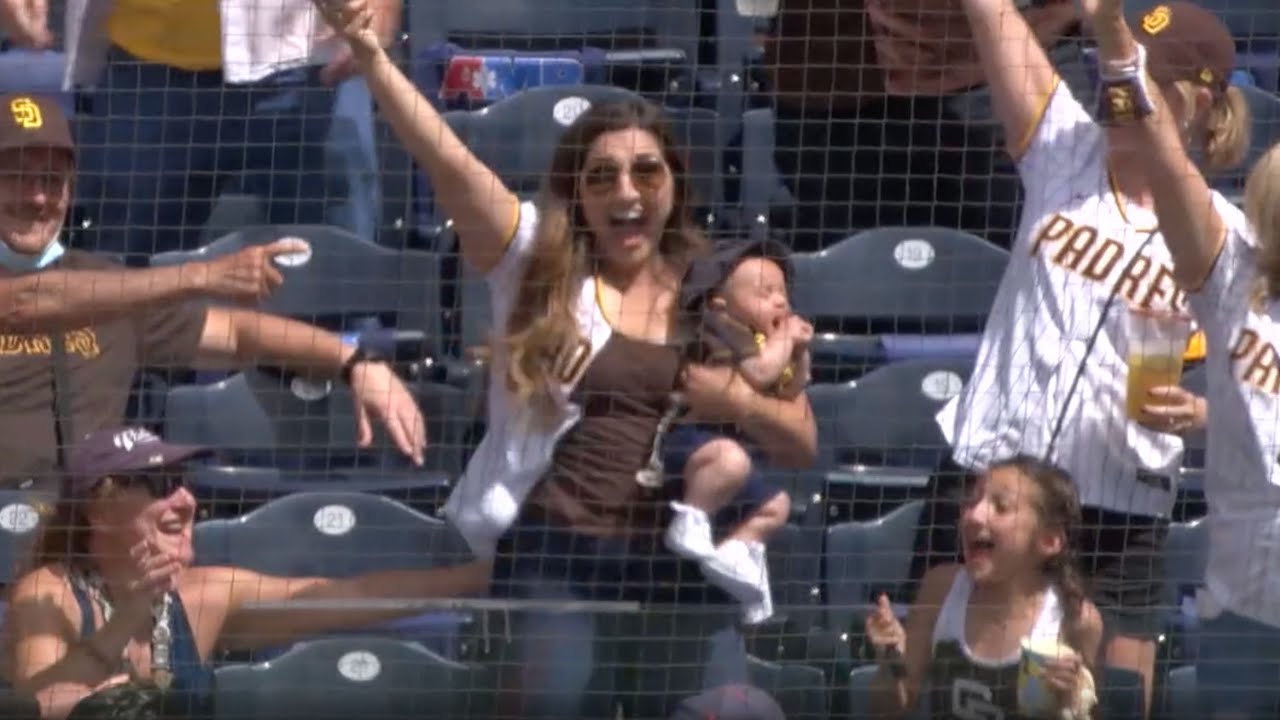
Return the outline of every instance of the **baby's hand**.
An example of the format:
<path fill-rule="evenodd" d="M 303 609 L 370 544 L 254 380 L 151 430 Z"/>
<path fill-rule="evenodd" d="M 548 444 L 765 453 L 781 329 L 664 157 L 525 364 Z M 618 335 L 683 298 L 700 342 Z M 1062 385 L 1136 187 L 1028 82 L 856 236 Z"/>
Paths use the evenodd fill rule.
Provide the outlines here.
<path fill-rule="evenodd" d="M 784 330 L 788 333 L 791 338 L 793 343 L 807 346 L 811 341 L 814 334 L 813 326 L 803 318 L 798 315 L 793 314 L 784 321 Z"/>

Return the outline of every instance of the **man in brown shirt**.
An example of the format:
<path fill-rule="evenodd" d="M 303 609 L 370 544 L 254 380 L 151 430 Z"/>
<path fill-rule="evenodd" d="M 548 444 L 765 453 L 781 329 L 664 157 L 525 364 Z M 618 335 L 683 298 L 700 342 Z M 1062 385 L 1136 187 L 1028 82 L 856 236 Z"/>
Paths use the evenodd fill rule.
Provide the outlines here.
<path fill-rule="evenodd" d="M 423 419 L 411 394 L 385 363 L 343 343 L 337 336 L 301 322 L 245 309 L 206 306 L 197 300 L 257 300 L 282 281 L 272 264 L 276 256 L 300 250 L 289 242 L 250 248 L 228 257 L 174 267 L 127 270 L 97 256 L 64 248 L 59 238 L 70 200 L 76 152 L 66 117 L 54 101 L 37 95 L 0 94 L 0 487 L 22 486 L 52 478 L 69 428 L 77 435 L 122 423 L 133 374 L 141 367 L 231 367 L 257 363 L 277 365 L 308 376 L 340 378 L 350 382 L 359 418 L 377 417 L 403 452 L 420 464 L 425 441 Z M 64 404 L 70 422 L 58 422 L 54 409 Z M 66 372 L 54 373 L 60 363 Z"/>
<path fill-rule="evenodd" d="M 772 75 L 776 117 L 775 162 L 798 204 L 794 212 L 778 212 L 773 221 L 781 228 L 794 228 L 793 245 L 800 251 L 827 246 L 855 231 L 879 226 L 934 225 L 968 230 L 1007 248 L 1016 224 L 1019 184 L 1003 149 L 1004 141 L 990 111 L 990 100 L 961 5 L 953 0 L 782 0 L 774 41 L 768 45 L 765 61 Z M 1037 0 L 1023 11 L 1071 82 L 1085 78 L 1076 41 L 1080 24 L 1075 0 Z"/>

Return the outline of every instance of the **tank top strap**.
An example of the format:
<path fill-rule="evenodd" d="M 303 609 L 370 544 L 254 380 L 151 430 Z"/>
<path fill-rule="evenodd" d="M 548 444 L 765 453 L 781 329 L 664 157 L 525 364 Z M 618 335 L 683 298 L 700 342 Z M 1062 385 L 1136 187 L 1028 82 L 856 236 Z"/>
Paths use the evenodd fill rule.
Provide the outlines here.
<path fill-rule="evenodd" d="M 1058 638 L 1061 634 L 1063 618 L 1063 609 L 1060 595 L 1056 587 L 1051 585 L 1045 593 L 1037 619 L 1031 630 L 1031 636 L 1038 638 Z"/>
<path fill-rule="evenodd" d="M 80 640 L 84 640 L 92 636 L 96 629 L 93 601 L 84 587 L 73 579 L 69 579 L 69 583 L 72 594 L 79 609 L 81 620 Z"/>
<path fill-rule="evenodd" d="M 194 631 L 180 595 L 174 592 L 170 612 L 170 627 L 172 634 L 171 659 L 177 685 L 197 696 L 202 696 L 212 692 L 213 680 L 212 670 L 201 658 Z"/>

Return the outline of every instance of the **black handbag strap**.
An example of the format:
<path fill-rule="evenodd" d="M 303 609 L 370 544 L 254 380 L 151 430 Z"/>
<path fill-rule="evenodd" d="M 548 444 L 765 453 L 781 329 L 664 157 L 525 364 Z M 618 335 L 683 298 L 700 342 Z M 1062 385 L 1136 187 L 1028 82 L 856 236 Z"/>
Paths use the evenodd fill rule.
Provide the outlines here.
<path fill-rule="evenodd" d="M 66 348 L 66 334 L 60 331 L 50 332 L 54 423 L 57 458 L 59 469 L 65 471 L 67 467 L 67 453 L 71 444 L 75 441 L 73 412 L 70 400 L 70 391 L 68 363 Z"/>

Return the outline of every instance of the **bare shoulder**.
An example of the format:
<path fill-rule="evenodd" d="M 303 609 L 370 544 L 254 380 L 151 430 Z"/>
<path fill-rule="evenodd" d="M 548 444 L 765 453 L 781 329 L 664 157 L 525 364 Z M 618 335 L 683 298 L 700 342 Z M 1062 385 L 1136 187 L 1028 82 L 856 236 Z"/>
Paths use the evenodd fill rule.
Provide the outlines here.
<path fill-rule="evenodd" d="M 26 573 L 11 587 L 6 615 L 9 621 L 5 623 L 5 629 L 17 627 L 43 633 L 54 623 L 61 627 L 60 634 L 73 637 L 81 631 L 81 615 L 74 595 L 66 568 L 56 565 L 47 565 Z"/>

